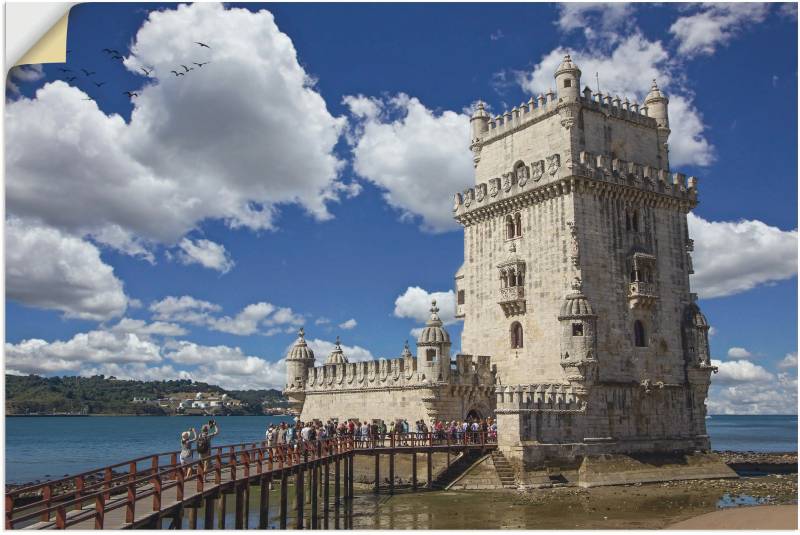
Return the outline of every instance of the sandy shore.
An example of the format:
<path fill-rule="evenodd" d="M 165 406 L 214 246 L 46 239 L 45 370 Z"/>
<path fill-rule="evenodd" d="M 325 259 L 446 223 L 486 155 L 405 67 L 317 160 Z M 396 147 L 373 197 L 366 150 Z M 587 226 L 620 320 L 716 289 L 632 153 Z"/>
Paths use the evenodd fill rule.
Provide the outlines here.
<path fill-rule="evenodd" d="M 744 529 L 753 530 L 765 529 L 776 530 L 796 530 L 798 526 L 797 513 L 798 515 L 797 505 L 778 505 L 774 506 L 757 506 L 733 508 L 711 512 L 669 525 L 666 529 L 683 530 L 713 529 L 726 530 Z"/>

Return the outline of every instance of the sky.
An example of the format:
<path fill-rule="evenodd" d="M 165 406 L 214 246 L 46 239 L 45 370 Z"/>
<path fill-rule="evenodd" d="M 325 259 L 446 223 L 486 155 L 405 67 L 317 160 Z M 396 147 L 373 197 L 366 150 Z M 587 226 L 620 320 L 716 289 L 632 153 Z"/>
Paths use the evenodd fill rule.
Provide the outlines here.
<path fill-rule="evenodd" d="M 397 357 L 426 320 L 433 297 L 459 351 L 461 324 L 454 317 L 453 275 L 463 261 L 463 233 L 451 216 L 452 194 L 474 182 L 468 141 L 470 108 L 481 98 L 497 114 L 549 89 L 559 60 L 568 52 L 583 71 L 583 84 L 641 102 L 654 77 L 670 99 L 671 169 L 699 177 L 700 204 L 688 218 L 695 247 L 692 286 L 710 323 L 714 374 L 708 404 L 710 413 L 797 413 L 797 4 L 79 4 L 69 13 L 68 62 L 12 69 L 6 83 L 6 362 L 7 374 L 101 375 L 139 379 L 189 378 L 233 388 L 282 388 L 286 354 L 302 325 L 319 362 L 329 354 L 337 334 L 350 361 Z"/>

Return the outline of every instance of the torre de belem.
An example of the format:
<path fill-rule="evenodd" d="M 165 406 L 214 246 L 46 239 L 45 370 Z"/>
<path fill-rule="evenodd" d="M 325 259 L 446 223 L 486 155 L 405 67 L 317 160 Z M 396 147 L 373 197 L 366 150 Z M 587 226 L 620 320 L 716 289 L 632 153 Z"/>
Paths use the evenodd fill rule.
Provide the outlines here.
<path fill-rule="evenodd" d="M 464 229 L 464 263 L 455 275 L 456 316 L 464 320 L 460 354 L 451 361 L 449 337 L 433 305 L 430 320 L 418 339 L 416 356 L 407 347 L 397 359 L 350 363 L 337 347 L 323 366 L 314 366 L 314 356 L 301 335 L 287 356 L 287 395 L 303 419 L 356 418 L 463 419 L 469 414 L 497 417 L 499 449 L 519 465 L 530 467 L 597 454 L 631 454 L 647 452 L 709 450 L 705 403 L 713 367 L 710 362 L 707 323 L 690 288 L 693 243 L 688 234 L 687 214 L 698 202 L 697 178 L 670 171 L 668 100 L 654 81 L 642 105 L 581 87 L 581 70 L 567 55 L 556 70 L 553 90 L 494 117 L 479 102 L 471 118 L 471 147 L 475 171 L 475 185 L 455 194 L 453 214 Z"/>

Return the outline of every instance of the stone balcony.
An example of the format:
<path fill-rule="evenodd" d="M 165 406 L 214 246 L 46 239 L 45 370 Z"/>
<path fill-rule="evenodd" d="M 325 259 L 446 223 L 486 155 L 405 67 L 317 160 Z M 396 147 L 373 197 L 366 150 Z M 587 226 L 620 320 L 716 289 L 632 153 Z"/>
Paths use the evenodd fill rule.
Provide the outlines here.
<path fill-rule="evenodd" d="M 637 281 L 629 283 L 628 296 L 629 304 L 630 308 L 643 307 L 650 307 L 657 301 L 658 297 L 655 284 L 641 281 Z"/>
<path fill-rule="evenodd" d="M 505 313 L 506 317 L 517 315 L 524 314 L 526 309 L 524 290 L 524 286 L 512 286 L 500 289 L 500 296 L 498 302 Z"/>

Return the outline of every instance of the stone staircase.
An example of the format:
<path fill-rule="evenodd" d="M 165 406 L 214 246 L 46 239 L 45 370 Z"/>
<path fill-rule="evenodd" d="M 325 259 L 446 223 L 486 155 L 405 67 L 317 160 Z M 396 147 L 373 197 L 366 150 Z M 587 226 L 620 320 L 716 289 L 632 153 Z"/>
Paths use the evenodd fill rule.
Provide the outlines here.
<path fill-rule="evenodd" d="M 492 461 L 496 472 L 502 484 L 503 488 L 517 488 L 515 474 L 513 467 L 505 457 L 502 452 L 496 450 L 491 452 Z"/>

